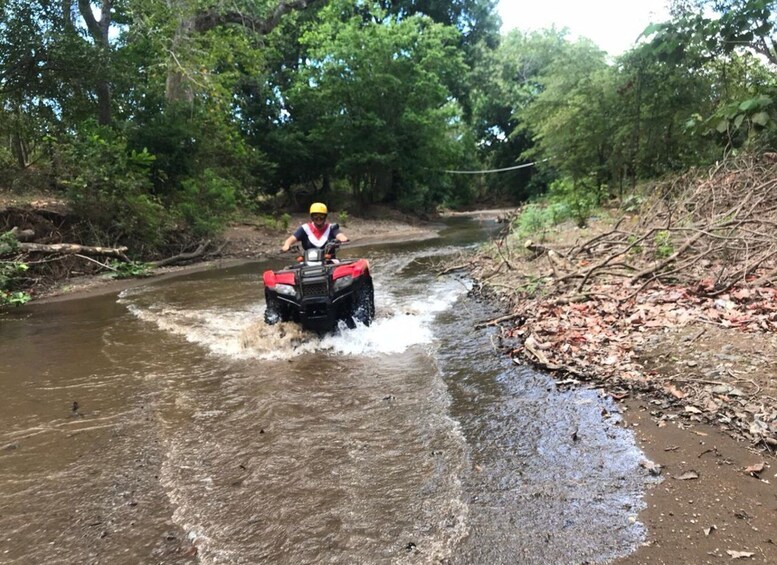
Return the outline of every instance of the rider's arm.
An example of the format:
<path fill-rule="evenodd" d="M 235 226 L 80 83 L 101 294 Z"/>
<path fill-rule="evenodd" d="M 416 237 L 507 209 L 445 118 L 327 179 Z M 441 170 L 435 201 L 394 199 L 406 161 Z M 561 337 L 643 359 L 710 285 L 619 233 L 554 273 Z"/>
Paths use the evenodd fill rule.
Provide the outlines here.
<path fill-rule="evenodd" d="M 299 241 L 294 235 L 290 235 L 284 242 L 281 248 L 283 252 L 285 252 L 289 251 L 289 248 L 293 245 Z"/>
<path fill-rule="evenodd" d="M 340 231 L 340 226 L 336 223 L 331 224 L 331 233 L 330 237 L 331 237 L 340 242 L 343 243 L 350 241 L 348 237 Z"/>

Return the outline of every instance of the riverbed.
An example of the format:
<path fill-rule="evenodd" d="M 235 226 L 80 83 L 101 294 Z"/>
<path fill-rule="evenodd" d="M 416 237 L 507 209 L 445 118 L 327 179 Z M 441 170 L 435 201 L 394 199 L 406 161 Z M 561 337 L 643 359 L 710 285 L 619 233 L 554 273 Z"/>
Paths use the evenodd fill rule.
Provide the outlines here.
<path fill-rule="evenodd" d="M 132 287 L 121 292 L 33 306 L 2 319 L 0 336 L 0 563 L 487 563 L 604 563 L 633 552 L 646 538 L 638 516 L 646 487 L 657 480 L 646 471 L 645 458 L 610 398 L 595 390 L 561 388 L 549 377 L 494 353 L 496 335 L 473 326 L 497 313 L 468 295 L 471 283 L 464 277 L 436 275 L 462 253 L 488 238 L 494 223 L 453 217 L 435 239 L 343 250 L 342 256 L 365 256 L 372 265 L 378 315 L 373 324 L 323 337 L 303 332 L 292 324 L 265 326 L 261 271 L 282 266 L 282 258 L 199 272 Z"/>

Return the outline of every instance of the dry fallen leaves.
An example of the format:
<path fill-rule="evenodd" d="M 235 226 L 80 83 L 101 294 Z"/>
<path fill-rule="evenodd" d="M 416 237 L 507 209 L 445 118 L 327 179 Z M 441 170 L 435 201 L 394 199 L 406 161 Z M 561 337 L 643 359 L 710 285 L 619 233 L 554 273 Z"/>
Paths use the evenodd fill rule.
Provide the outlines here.
<path fill-rule="evenodd" d="M 624 216 L 582 242 L 562 232 L 556 243 L 537 245 L 534 255 L 525 262 L 526 274 L 516 275 L 517 269 L 493 279 L 494 262 L 512 260 L 518 266 L 519 256 L 511 255 L 509 235 L 501 241 L 499 257 L 487 258 L 478 269 L 484 284 L 496 281 L 491 290 L 509 287 L 508 298 L 513 313 L 521 322 L 505 330 L 505 336 L 526 344 L 513 350 L 513 354 L 543 368 L 611 386 L 649 390 L 664 396 L 673 407 L 691 406 L 683 417 L 722 425 L 729 432 L 768 449 L 777 449 L 777 411 L 747 412 L 739 400 L 761 393 L 758 384 L 735 397 L 733 381 L 729 395 L 698 386 L 719 380 L 701 360 L 683 358 L 675 383 L 660 382 L 660 372 L 652 373 L 641 365 L 637 352 L 647 339 L 666 330 L 696 325 L 741 333 L 777 333 L 777 233 L 772 229 L 777 218 L 777 162 L 744 158 L 723 162 L 707 174 L 692 174 L 657 188 L 636 216 Z M 671 242 L 674 253 L 664 261 L 657 260 L 659 240 Z M 549 272 L 541 258 L 544 253 L 557 259 Z M 704 329 L 686 342 L 689 353 Z M 518 276 L 532 284 L 523 284 L 509 278 Z M 736 381 L 750 380 L 730 376 Z"/>
<path fill-rule="evenodd" d="M 646 385 L 682 403 L 685 416 L 697 421 L 722 421 L 730 424 L 729 430 L 753 442 L 767 444 L 777 429 L 777 413 L 766 412 L 759 417 L 763 425 L 753 426 L 758 413 L 741 409 L 751 391 L 744 392 L 732 384 L 722 382 L 717 386 L 704 373 L 701 363 L 692 358 L 683 363 L 689 372 L 670 382 L 660 382 L 642 366 L 636 352 L 649 334 L 698 322 L 713 322 L 720 327 L 736 328 L 729 331 L 764 333 L 764 328 L 777 328 L 777 288 L 739 288 L 716 298 L 696 295 L 691 288 L 667 286 L 649 288 L 632 298 L 633 289 L 623 282 L 593 282 L 588 293 L 579 301 L 566 300 L 563 295 L 541 297 L 524 295 L 513 296 L 513 312 L 521 322 L 504 329 L 505 337 L 517 340 L 522 346 L 513 349 L 513 355 L 547 370 L 558 371 L 613 386 L 625 384 L 627 388 Z"/>

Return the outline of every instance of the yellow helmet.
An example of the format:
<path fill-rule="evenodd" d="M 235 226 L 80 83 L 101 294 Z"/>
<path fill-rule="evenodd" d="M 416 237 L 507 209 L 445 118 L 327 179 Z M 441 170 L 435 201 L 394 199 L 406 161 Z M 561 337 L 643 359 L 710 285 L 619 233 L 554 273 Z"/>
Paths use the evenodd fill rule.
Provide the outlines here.
<path fill-rule="evenodd" d="M 314 202 L 310 207 L 309 214 L 328 214 L 327 208 L 325 204 L 318 202 Z"/>

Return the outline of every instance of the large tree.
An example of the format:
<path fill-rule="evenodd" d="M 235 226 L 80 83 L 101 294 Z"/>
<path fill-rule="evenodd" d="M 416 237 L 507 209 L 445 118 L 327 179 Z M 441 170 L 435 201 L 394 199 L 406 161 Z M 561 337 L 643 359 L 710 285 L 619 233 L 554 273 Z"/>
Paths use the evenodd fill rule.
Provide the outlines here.
<path fill-rule="evenodd" d="M 718 131 L 725 146 L 738 145 L 760 135 L 764 128 L 773 129 L 777 126 L 777 106 L 774 101 L 777 95 L 777 17 L 773 11 L 774 2 L 769 0 L 675 0 L 672 4 L 672 17 L 669 21 L 651 25 L 643 32 L 649 41 L 640 48 L 645 55 L 670 68 L 675 76 L 684 71 L 693 78 L 711 83 L 708 93 L 699 90 L 696 110 L 686 112 L 687 123 L 698 125 L 701 130 Z"/>
<path fill-rule="evenodd" d="M 348 179 L 354 195 L 361 202 L 398 199 L 408 205 L 428 205 L 446 189 L 438 171 L 452 166 L 457 146 L 454 135 L 456 131 L 457 107 L 448 88 L 465 69 L 455 29 L 432 22 L 429 18 L 417 16 L 399 20 L 385 14 L 375 5 L 375 20 L 367 21 L 344 2 L 334 2 L 321 12 L 321 19 L 303 36 L 302 41 L 308 48 L 309 61 L 301 73 L 293 99 L 295 111 L 294 118 L 304 124 L 309 139 L 315 146 L 324 148 L 331 157 L 336 173 Z"/>
<path fill-rule="evenodd" d="M 470 94 L 473 108 L 472 123 L 477 141 L 483 166 L 490 169 L 504 169 L 526 162 L 527 152 L 533 147 L 533 141 L 521 113 L 545 90 L 540 78 L 552 63 L 561 57 L 568 45 L 566 30 L 549 29 L 527 33 L 514 30 L 505 35 L 496 50 L 485 50 L 480 64 L 472 68 L 469 81 L 471 85 Z M 507 194 L 520 199 L 530 196 L 532 189 L 529 185 L 534 169 L 526 168 L 488 176 L 486 182 L 491 193 L 497 195 Z"/>

